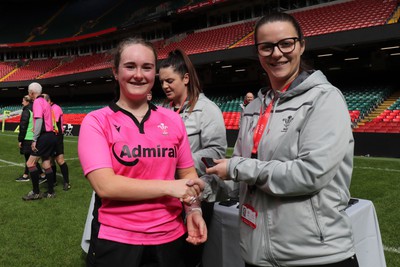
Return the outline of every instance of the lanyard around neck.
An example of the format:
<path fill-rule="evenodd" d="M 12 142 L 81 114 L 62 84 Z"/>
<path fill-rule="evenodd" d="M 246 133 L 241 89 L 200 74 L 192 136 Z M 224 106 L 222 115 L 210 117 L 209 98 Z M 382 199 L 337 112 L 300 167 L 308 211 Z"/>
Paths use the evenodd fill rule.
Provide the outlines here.
<path fill-rule="evenodd" d="M 260 116 L 258 120 L 257 125 L 254 131 L 253 141 L 252 158 L 256 158 L 257 156 L 258 147 L 264 131 L 268 122 L 271 112 L 271 110 L 274 104 L 276 98 L 274 97 L 270 102 L 264 112 L 263 114 L 262 111 L 262 106 L 264 105 L 261 105 L 260 110 Z M 282 94 L 284 92 L 290 87 L 291 83 L 289 83 L 281 90 Z"/>
<path fill-rule="evenodd" d="M 180 114 L 181 109 L 184 107 L 187 99 L 187 95 L 185 99 L 183 102 L 183 104 L 179 107 L 180 108 L 175 111 L 177 114 Z M 173 106 L 173 102 L 172 100 L 170 105 Z"/>

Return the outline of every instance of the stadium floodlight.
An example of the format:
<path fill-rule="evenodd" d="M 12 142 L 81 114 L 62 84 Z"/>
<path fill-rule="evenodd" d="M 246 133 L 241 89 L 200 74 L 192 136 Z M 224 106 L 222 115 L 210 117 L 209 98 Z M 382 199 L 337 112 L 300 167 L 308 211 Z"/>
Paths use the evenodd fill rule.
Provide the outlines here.
<path fill-rule="evenodd" d="M 221 66 L 221 68 L 231 68 L 233 66 L 231 65 L 225 65 Z"/>
<path fill-rule="evenodd" d="M 347 58 L 343 59 L 346 61 L 350 61 L 357 60 L 360 58 L 358 57 L 354 57 L 350 58 Z"/>
<path fill-rule="evenodd" d="M 388 50 L 400 48 L 400 46 L 391 46 L 389 47 L 385 47 L 379 48 L 382 50 Z"/>
<path fill-rule="evenodd" d="M 246 71 L 246 69 L 236 69 L 235 72 L 242 72 Z"/>
<path fill-rule="evenodd" d="M 400 54 L 400 53 L 394 53 L 390 54 L 390 56 L 399 56 Z"/>

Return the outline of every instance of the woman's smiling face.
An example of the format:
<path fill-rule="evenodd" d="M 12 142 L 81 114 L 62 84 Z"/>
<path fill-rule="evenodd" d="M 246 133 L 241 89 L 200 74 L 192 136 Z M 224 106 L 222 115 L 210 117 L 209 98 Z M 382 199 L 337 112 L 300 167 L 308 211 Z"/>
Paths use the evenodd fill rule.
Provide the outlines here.
<path fill-rule="evenodd" d="M 258 55 L 260 63 L 268 75 L 272 88 L 276 90 L 280 90 L 288 83 L 294 80 L 298 74 L 300 66 L 301 58 L 305 48 L 303 40 L 295 40 L 295 47 L 293 51 L 289 53 L 282 53 L 276 45 L 273 48 L 272 54 L 268 56 L 263 56 L 259 54 Z M 295 28 L 290 22 L 284 21 L 267 22 L 260 26 L 255 34 L 257 34 L 257 43 L 264 43 L 266 42 L 274 44 L 286 38 L 299 38 Z"/>
<path fill-rule="evenodd" d="M 121 59 L 117 71 L 114 71 L 115 78 L 117 79 L 120 86 L 120 92 L 128 98 L 137 98 L 146 97 L 154 85 L 156 69 L 156 65 L 153 51 L 149 48 L 141 44 L 133 44 L 125 46 L 121 54 Z"/>

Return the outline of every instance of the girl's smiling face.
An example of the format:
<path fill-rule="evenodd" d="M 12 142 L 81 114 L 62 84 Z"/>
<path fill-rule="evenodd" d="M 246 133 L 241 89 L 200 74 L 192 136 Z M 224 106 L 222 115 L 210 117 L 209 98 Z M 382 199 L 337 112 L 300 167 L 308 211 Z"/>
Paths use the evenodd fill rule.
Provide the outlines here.
<path fill-rule="evenodd" d="M 146 98 L 148 93 L 150 92 L 155 82 L 156 66 L 156 60 L 153 52 L 150 48 L 140 44 L 129 44 L 122 50 L 120 62 L 116 71 L 114 68 L 114 75 L 119 84 L 121 96 L 124 95 L 127 99 Z"/>

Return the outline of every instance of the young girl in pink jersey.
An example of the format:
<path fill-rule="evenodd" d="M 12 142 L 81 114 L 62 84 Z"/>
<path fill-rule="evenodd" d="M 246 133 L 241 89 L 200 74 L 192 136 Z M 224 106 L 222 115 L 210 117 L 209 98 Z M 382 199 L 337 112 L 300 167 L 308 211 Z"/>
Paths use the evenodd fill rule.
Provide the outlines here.
<path fill-rule="evenodd" d="M 185 232 L 188 232 L 187 242 L 194 244 L 204 243 L 207 238 L 207 231 L 197 199 L 204 187 L 204 183 L 199 179 L 195 170 L 185 127 L 178 114 L 161 107 L 157 107 L 147 100 L 147 95 L 154 85 L 156 70 L 156 52 L 151 44 L 136 38 L 129 38 L 122 41 L 116 49 L 113 71 L 115 78 L 118 83 L 117 97 L 109 106 L 89 113 L 82 122 L 78 144 L 78 153 L 84 173 L 97 195 L 92 226 L 91 240 L 87 260 L 87 266 L 157 266 L 161 267 L 184 266 L 182 249 L 185 241 Z M 183 205 L 186 211 L 186 228 L 181 215 Z"/>

